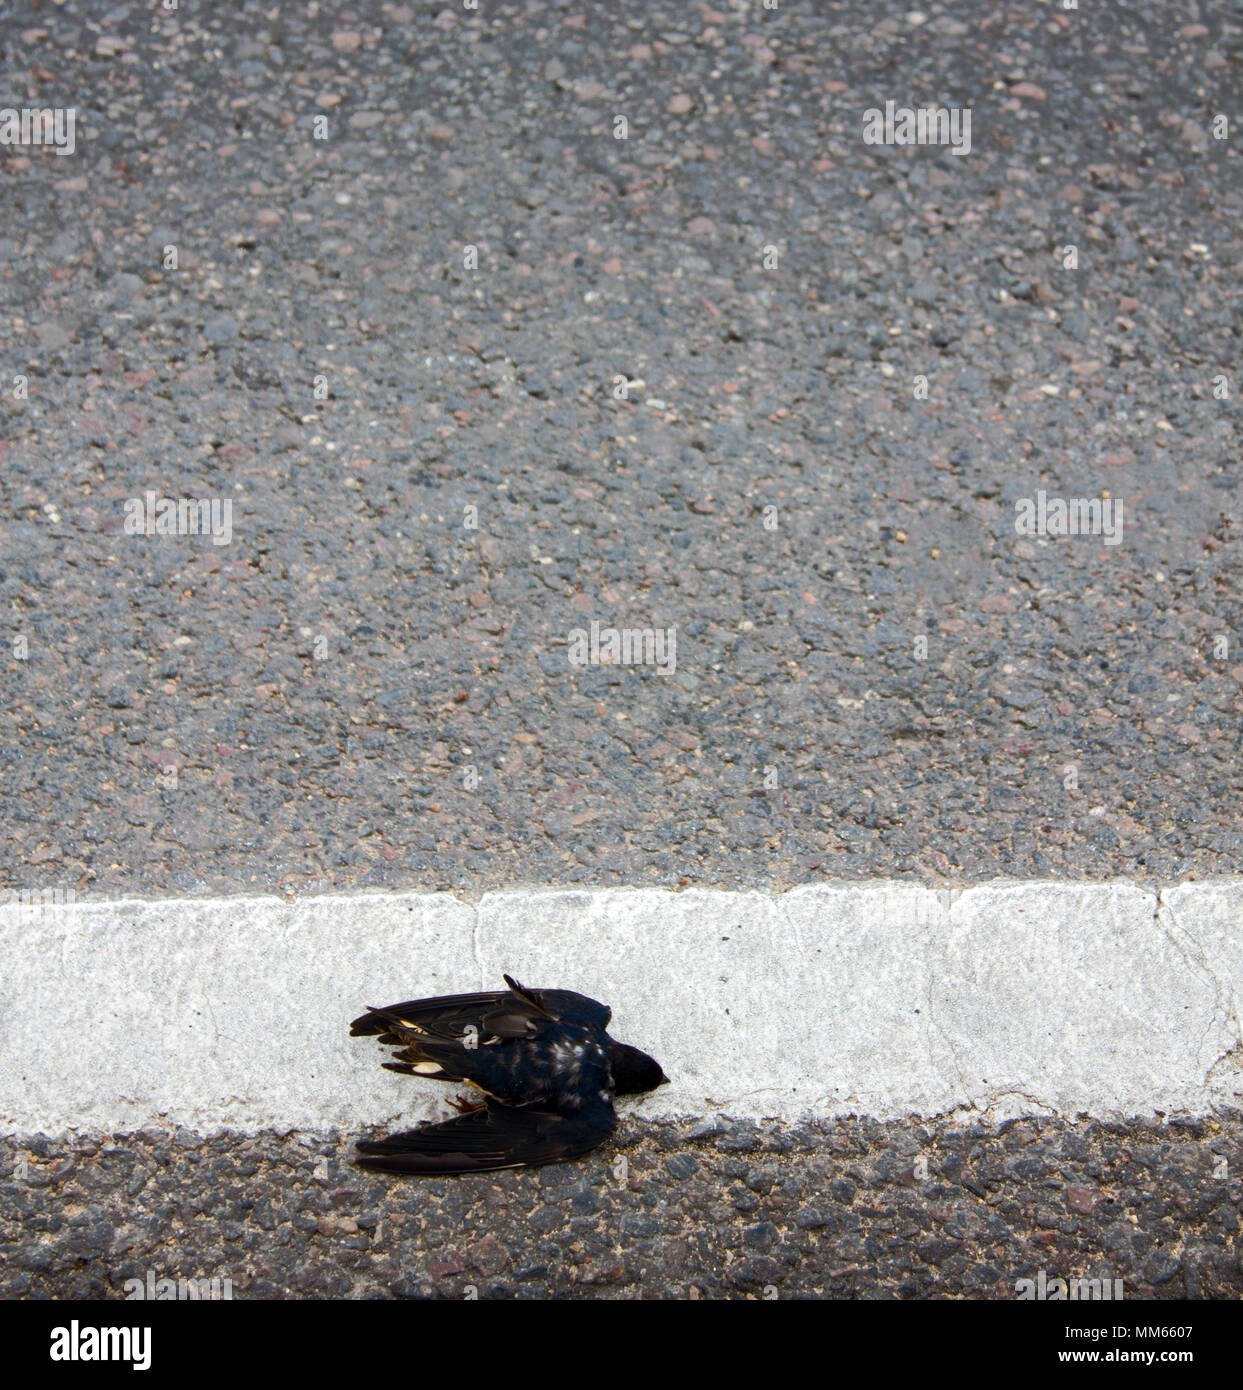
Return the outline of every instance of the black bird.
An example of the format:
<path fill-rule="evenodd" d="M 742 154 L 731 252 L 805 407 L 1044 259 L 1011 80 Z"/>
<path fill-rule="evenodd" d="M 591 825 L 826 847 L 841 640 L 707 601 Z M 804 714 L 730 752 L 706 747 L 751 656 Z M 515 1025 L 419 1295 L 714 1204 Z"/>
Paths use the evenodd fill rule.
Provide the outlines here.
<path fill-rule="evenodd" d="M 609 1139 L 617 1124 L 613 1097 L 649 1092 L 668 1080 L 652 1056 L 608 1036 L 611 1008 L 582 994 L 567 990 L 527 989 L 505 974 L 509 990 L 429 998 L 373 1009 L 351 1023 L 351 1036 L 377 1036 L 381 1043 L 402 1049 L 384 1067 L 397 1072 L 475 1086 L 485 1097 L 479 1104 L 459 1103 L 460 1114 L 452 1119 L 357 1145 L 361 1167 L 394 1173 L 453 1174 L 558 1162 L 583 1154 Z"/>

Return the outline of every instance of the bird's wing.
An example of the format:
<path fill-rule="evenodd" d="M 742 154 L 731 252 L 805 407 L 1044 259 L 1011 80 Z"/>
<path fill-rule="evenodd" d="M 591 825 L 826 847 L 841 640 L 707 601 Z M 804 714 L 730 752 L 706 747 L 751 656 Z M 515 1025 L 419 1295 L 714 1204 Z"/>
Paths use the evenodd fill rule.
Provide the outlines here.
<path fill-rule="evenodd" d="M 506 1040 L 537 1037 L 555 1022 L 562 1021 L 606 1028 L 612 1014 L 608 1007 L 574 991 L 526 989 L 505 975 L 511 990 L 424 998 L 371 1010 L 351 1022 L 351 1036 L 388 1035 L 380 1040 L 391 1043 L 406 1041 L 398 1035 L 403 1025 L 416 1032 L 443 1038 L 461 1039 L 471 1027 L 481 1042 L 486 1035 Z"/>
<path fill-rule="evenodd" d="M 459 1174 L 549 1163 L 569 1159 L 593 1149 L 609 1137 L 616 1123 L 611 1107 L 587 1120 L 533 1107 L 509 1107 L 490 1101 L 482 1109 L 379 1140 L 358 1143 L 359 1165 L 367 1169 L 403 1174 Z"/>

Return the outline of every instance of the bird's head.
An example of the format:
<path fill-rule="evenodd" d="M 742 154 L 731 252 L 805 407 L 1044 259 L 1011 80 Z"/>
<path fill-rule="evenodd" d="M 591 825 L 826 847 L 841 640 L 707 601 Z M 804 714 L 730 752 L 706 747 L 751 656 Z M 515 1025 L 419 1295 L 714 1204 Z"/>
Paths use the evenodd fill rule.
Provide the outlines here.
<path fill-rule="evenodd" d="M 654 1058 L 637 1048 L 626 1044 L 613 1042 L 610 1057 L 615 1093 L 619 1095 L 632 1095 L 648 1092 L 669 1081 Z"/>

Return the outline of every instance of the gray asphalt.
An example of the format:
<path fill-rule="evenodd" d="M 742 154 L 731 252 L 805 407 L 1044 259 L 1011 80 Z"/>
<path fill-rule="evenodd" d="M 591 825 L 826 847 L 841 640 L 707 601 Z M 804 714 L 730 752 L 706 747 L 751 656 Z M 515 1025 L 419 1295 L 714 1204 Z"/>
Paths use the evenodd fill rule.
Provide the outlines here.
<path fill-rule="evenodd" d="M 1125 1299 L 1240 1299 L 1243 1269 L 1238 1243 L 1243 1197 L 1243 1126 L 1238 1115 L 1181 1125 L 1020 1122 L 996 1128 L 973 1123 L 922 1127 L 855 1121 L 808 1129 L 709 1120 L 688 1125 L 627 1124 L 618 1147 L 575 1164 L 457 1179 L 397 1180 L 358 1171 L 342 1136 L 199 1137 L 185 1130 L 0 1144 L 0 1167 L 25 1174 L 0 1180 L 0 1228 L 6 1241 L 5 1296 L 125 1298 L 127 1280 L 218 1279 L 234 1298 L 945 1298 L 1016 1299 L 1021 1279 L 1105 1279 Z"/>
<path fill-rule="evenodd" d="M 164 13 L 67 4 L 2 39 L 7 89 L 81 108 L 76 153 L 0 150 L 0 312 L 4 321 L 0 581 L 8 635 L 29 653 L 0 664 L 6 882 L 87 894 L 545 883 L 783 884 L 886 873 L 951 883 L 996 875 L 1173 877 L 1237 871 L 1240 862 L 1239 323 L 1243 212 L 1237 137 L 1214 139 L 1212 120 L 1236 99 L 1243 9 L 1223 4 L 1194 24 L 1162 8 L 929 6 L 916 24 L 907 5 L 703 8 L 662 3 L 633 7 L 352 5 L 350 20 L 250 4 Z M 863 144 L 863 111 L 890 101 L 971 107 L 972 152 Z M 676 670 L 569 665 L 568 634 L 590 624 L 677 628 Z M 233 502 L 231 540 L 125 534 L 125 505 L 147 493 Z M 1123 538 L 1017 536 L 1015 502 L 1047 497 L 1123 499 Z M 1078 271 L 1054 256 L 1076 244 Z"/>

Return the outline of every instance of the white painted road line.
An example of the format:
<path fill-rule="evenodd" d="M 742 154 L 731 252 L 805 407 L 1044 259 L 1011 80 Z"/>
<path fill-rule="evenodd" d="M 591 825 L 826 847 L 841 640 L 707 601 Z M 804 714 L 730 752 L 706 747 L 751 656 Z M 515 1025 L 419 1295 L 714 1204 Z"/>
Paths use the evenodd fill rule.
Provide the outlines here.
<path fill-rule="evenodd" d="M 6 1132 L 117 1131 L 171 1123 L 199 1131 L 392 1126 L 442 1115 L 444 1088 L 383 1072 L 374 1041 L 347 1038 L 347 1023 L 364 1005 L 500 985 L 502 970 L 531 985 L 576 988 L 614 1005 L 614 1035 L 653 1052 L 675 1082 L 642 1103 L 643 1114 L 803 1119 L 856 1113 L 881 1119 L 980 1110 L 995 1118 L 1021 1113 L 1146 1115 L 1243 1106 L 1243 877 L 1146 890 L 1130 883 L 998 882 L 951 893 L 893 881 L 800 888 L 787 893 L 637 890 L 518 890 L 492 893 L 471 904 L 442 893 L 335 895 L 291 901 L 268 897 L 0 905 L 0 1127 Z"/>

